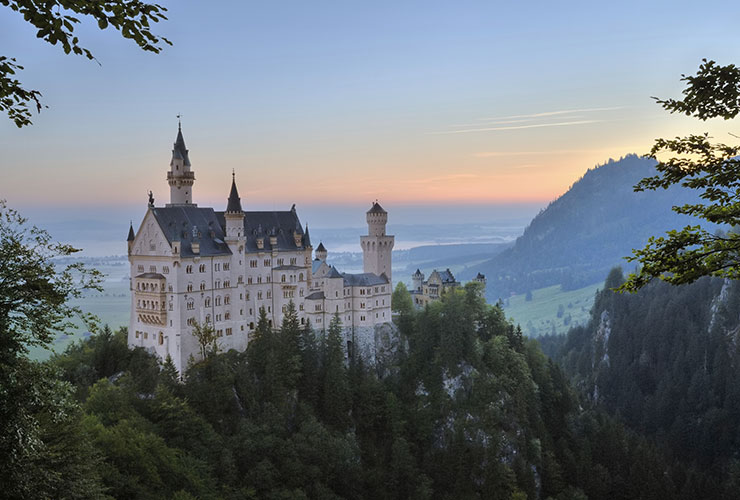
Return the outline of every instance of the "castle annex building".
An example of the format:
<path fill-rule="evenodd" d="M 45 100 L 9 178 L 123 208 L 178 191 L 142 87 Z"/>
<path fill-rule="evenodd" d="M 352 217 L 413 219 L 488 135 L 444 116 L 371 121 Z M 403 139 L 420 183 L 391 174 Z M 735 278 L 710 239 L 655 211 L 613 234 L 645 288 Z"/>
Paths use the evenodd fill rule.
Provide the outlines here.
<path fill-rule="evenodd" d="M 128 237 L 128 252 L 131 275 L 131 312 L 128 343 L 152 350 L 163 359 L 169 354 L 180 372 L 186 367 L 191 356 L 198 360 L 199 348 L 192 331 L 195 323 L 209 323 L 215 328 L 221 350 L 244 350 L 256 326 L 260 308 L 265 308 L 271 326 L 279 327 L 289 302 L 294 302 L 301 323 L 311 322 L 316 330 L 325 330 L 335 313 L 342 319 L 347 349 L 356 349 L 367 358 L 374 359 L 375 339 L 391 323 L 391 259 L 394 237 L 386 234 L 387 213 L 376 201 L 367 213 L 368 234 L 361 237 L 364 272 L 359 274 L 343 273 L 327 263 L 327 252 L 322 243 L 317 249 L 315 259 L 307 225 L 303 227 L 294 205 L 288 211 L 244 211 L 233 174 L 225 211 L 218 211 L 193 204 L 194 175 L 180 126 L 166 178 L 170 187 L 170 203 L 156 207 L 151 192 L 147 212 L 137 232 L 130 226 Z"/>

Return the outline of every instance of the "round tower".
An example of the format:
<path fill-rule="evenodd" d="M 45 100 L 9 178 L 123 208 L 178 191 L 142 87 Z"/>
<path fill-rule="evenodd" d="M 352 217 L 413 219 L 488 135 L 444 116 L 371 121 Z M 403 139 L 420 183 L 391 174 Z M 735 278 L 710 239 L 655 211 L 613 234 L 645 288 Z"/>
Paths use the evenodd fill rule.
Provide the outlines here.
<path fill-rule="evenodd" d="M 418 268 L 415 273 L 412 276 L 412 282 L 414 291 L 422 291 L 424 278 L 424 275 Z"/>
<path fill-rule="evenodd" d="M 394 236 L 390 235 L 386 235 L 386 227 L 388 215 L 376 200 L 366 214 L 366 218 L 368 226 L 368 236 L 361 236 L 361 245 L 363 252 L 363 268 L 365 273 L 372 273 L 378 275 L 385 275 L 388 280 L 389 284 L 392 284 L 392 273 L 391 264 L 392 251 L 394 244 Z"/>

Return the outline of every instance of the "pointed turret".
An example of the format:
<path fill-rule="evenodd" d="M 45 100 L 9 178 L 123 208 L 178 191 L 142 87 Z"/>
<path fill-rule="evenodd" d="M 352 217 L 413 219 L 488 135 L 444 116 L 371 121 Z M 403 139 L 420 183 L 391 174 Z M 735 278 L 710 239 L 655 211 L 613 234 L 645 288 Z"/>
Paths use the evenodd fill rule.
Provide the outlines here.
<path fill-rule="evenodd" d="M 306 225 L 304 236 L 303 246 L 309 249 L 312 245 L 311 244 L 310 238 L 308 225 Z"/>
<path fill-rule="evenodd" d="M 236 245 L 238 241 L 242 239 L 245 235 L 244 228 L 244 216 L 235 180 L 235 174 L 232 169 L 232 183 L 225 213 L 226 233 L 227 241 L 231 244 Z"/>
<path fill-rule="evenodd" d="M 132 251 L 135 238 L 135 235 L 132 223 L 131 221 L 128 234 L 127 241 L 128 254 L 130 255 Z"/>
<path fill-rule="evenodd" d="M 189 152 L 185 145 L 180 123 L 178 123 L 178 132 L 173 151 L 172 161 L 176 160 L 182 160 L 183 164 L 189 167 L 191 166 L 188 155 Z"/>
<path fill-rule="evenodd" d="M 185 145 L 180 123 L 178 123 L 178 134 L 172 152 L 172 158 L 170 164 L 170 170 L 167 174 L 167 178 L 170 189 L 170 205 L 192 205 L 192 191 L 195 178 L 194 173 L 190 168 L 189 152 Z"/>
<path fill-rule="evenodd" d="M 230 193 L 228 199 L 226 211 L 228 213 L 242 213 L 242 208 L 237 188 L 235 181 L 235 174 L 236 173 L 232 172 L 232 183 Z"/>
<path fill-rule="evenodd" d="M 324 262 L 326 261 L 327 256 L 328 252 L 321 241 L 315 252 L 316 258 Z"/>

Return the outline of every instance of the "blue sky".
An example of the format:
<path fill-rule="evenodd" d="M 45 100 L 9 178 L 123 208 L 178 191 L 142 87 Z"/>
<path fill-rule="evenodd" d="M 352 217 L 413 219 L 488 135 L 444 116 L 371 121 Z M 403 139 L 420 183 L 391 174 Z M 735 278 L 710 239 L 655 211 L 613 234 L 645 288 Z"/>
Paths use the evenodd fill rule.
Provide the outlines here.
<path fill-rule="evenodd" d="M 737 4 L 733 2 L 462 2 L 194 2 L 167 2 L 169 19 L 154 30 L 175 43 L 158 55 L 146 54 L 111 30 L 100 31 L 89 22 L 79 29 L 80 38 L 102 64 L 63 54 L 61 49 L 41 42 L 16 13 L 0 8 L 0 46 L 27 68 L 19 76 L 26 85 L 41 90 L 49 108 L 34 118 L 34 126 L 18 130 L 8 121 L 0 121 L 0 196 L 16 207 L 143 206 L 149 188 L 163 204 L 168 196 L 165 174 L 180 112 L 196 176 L 195 202 L 219 208 L 225 201 L 233 167 L 245 205 L 254 208 L 364 204 L 378 197 L 389 205 L 449 206 L 528 202 L 543 205 L 564 192 L 586 169 L 611 157 L 648 150 L 654 138 L 707 130 L 729 142 L 732 123 L 704 123 L 665 114 L 649 96 L 676 97 L 681 91 L 680 74 L 694 72 L 702 57 L 737 64 Z"/>

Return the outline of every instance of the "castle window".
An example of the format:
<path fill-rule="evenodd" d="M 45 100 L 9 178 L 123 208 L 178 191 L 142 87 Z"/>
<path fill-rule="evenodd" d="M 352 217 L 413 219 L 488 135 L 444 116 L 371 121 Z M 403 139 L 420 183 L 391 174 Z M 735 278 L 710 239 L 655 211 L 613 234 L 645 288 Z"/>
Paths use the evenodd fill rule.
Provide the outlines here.
<path fill-rule="evenodd" d="M 271 267 L 271 259 L 265 259 L 264 262 L 264 266 L 267 267 Z"/>
<path fill-rule="evenodd" d="M 304 296 L 304 290 L 301 288 L 299 291 L 299 296 L 302 297 Z"/>
<path fill-rule="evenodd" d="M 266 282 L 269 283 L 271 282 L 271 277 L 272 276 L 268 275 L 266 277 Z"/>
<path fill-rule="evenodd" d="M 243 276 L 241 275 L 239 275 L 237 281 L 238 284 L 242 284 L 243 282 Z"/>
<path fill-rule="evenodd" d="M 375 287 L 374 290 L 375 293 L 378 293 L 378 287 Z"/>
<path fill-rule="evenodd" d="M 301 318 L 301 325 L 304 325 L 305 323 L 305 318 Z"/>
<path fill-rule="evenodd" d="M 224 329 L 226 330 L 226 335 L 228 336 L 232 335 L 232 328 L 228 328 Z"/>
<path fill-rule="evenodd" d="M 252 330 L 254 329 L 254 322 L 250 322 L 249 325 L 249 329 Z"/>
<path fill-rule="evenodd" d="M 257 282 L 258 284 L 262 283 L 262 278 L 261 276 L 257 276 Z"/>
<path fill-rule="evenodd" d="M 302 311 L 304 310 L 304 305 L 302 302 L 299 306 L 299 310 Z"/>
<path fill-rule="evenodd" d="M 257 298 L 258 300 L 262 300 L 263 296 L 263 292 L 262 291 L 258 291 L 257 294 Z"/>
<path fill-rule="evenodd" d="M 223 269 L 224 271 L 228 271 L 230 268 L 230 264 L 228 263 L 224 263 L 223 265 Z"/>
<path fill-rule="evenodd" d="M 164 337 L 163 332 L 160 331 L 159 334 L 158 341 L 159 345 L 163 345 L 164 341 Z"/>
<path fill-rule="evenodd" d="M 250 260 L 250 267 L 252 268 L 256 268 L 257 266 L 257 261 L 255 258 L 254 260 Z"/>
<path fill-rule="evenodd" d="M 230 280 L 225 280 L 224 283 L 224 288 L 229 288 L 230 286 Z"/>
<path fill-rule="evenodd" d="M 304 280 L 304 276 L 303 273 L 300 273 L 299 276 L 299 281 L 303 281 Z"/>
<path fill-rule="evenodd" d="M 186 304 L 186 309 L 189 310 L 193 310 L 194 308 L 194 302 L 193 300 L 189 300 Z"/>
<path fill-rule="evenodd" d="M 220 306 L 221 304 L 221 298 L 220 296 L 216 296 L 215 300 L 215 304 L 216 306 Z"/>
<path fill-rule="evenodd" d="M 284 283 L 285 283 L 286 279 L 286 275 L 284 273 L 281 277 L 281 282 Z"/>
<path fill-rule="evenodd" d="M 205 317 L 205 323 L 211 323 L 211 315 L 209 314 L 208 313 Z"/>
<path fill-rule="evenodd" d="M 217 263 L 213 266 L 215 267 L 215 271 L 220 271 L 221 264 L 219 263 Z"/>
<path fill-rule="evenodd" d="M 218 329 L 216 333 L 217 338 L 218 337 L 222 337 L 223 335 L 223 331 L 222 329 Z"/>
<path fill-rule="evenodd" d="M 224 298 L 224 304 L 226 305 L 230 304 L 230 296 L 228 295 L 227 294 Z"/>
<path fill-rule="evenodd" d="M 290 264 L 292 265 L 296 265 L 296 258 L 290 258 Z"/>
<path fill-rule="evenodd" d="M 282 258 L 278 258 L 277 261 L 277 266 L 282 266 L 284 263 L 284 259 Z"/>
<path fill-rule="evenodd" d="M 201 282 L 200 285 L 200 290 L 203 291 L 206 289 L 206 284 L 205 282 Z"/>
<path fill-rule="evenodd" d="M 193 287 L 192 283 L 188 283 L 187 288 L 186 287 L 187 292 L 192 292 L 193 288 Z"/>
<path fill-rule="evenodd" d="M 144 266 L 139 264 L 137 268 L 139 273 L 143 273 L 144 271 Z"/>
<path fill-rule="evenodd" d="M 250 295 L 249 292 L 247 292 L 245 298 L 245 300 L 249 301 L 248 300 L 250 299 Z"/>
<path fill-rule="evenodd" d="M 266 294 L 266 298 L 269 299 L 272 297 L 271 291 L 269 289 Z"/>
<path fill-rule="evenodd" d="M 251 277 L 250 275 L 247 279 L 247 283 L 251 285 L 253 281 L 252 275 Z"/>
<path fill-rule="evenodd" d="M 360 320 L 363 321 L 365 321 L 365 316 L 360 316 Z"/>
<path fill-rule="evenodd" d="M 206 271 L 206 267 L 205 264 L 200 264 L 199 267 L 199 271 L 200 273 L 204 273 Z"/>
<path fill-rule="evenodd" d="M 220 280 L 216 280 L 215 283 L 215 288 L 217 289 L 221 288 L 221 284 Z"/>
<path fill-rule="evenodd" d="M 193 266 L 191 265 L 187 265 L 186 268 L 186 273 L 188 274 L 192 274 L 193 270 Z"/>
<path fill-rule="evenodd" d="M 360 308 L 365 308 L 365 303 L 363 302 L 360 303 Z"/>
<path fill-rule="evenodd" d="M 205 300 L 205 307 L 210 307 L 211 305 L 211 299 L 210 297 L 206 297 Z"/>
<path fill-rule="evenodd" d="M 169 267 L 167 266 L 163 266 L 162 272 L 164 273 L 162 274 L 168 274 L 169 272 Z"/>

